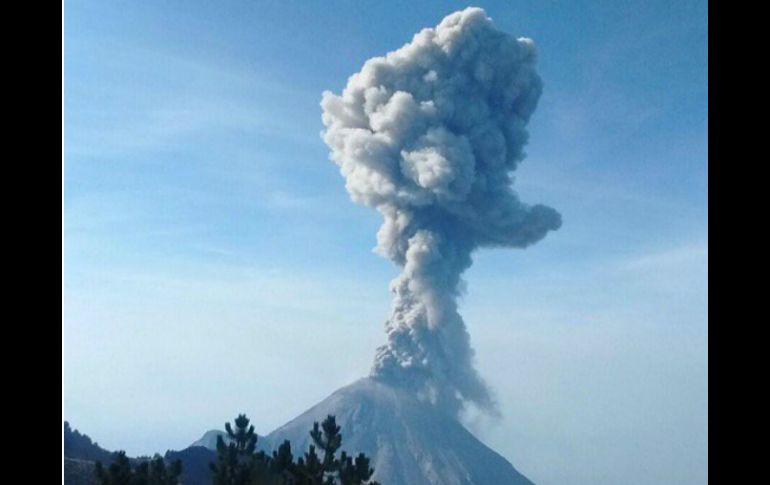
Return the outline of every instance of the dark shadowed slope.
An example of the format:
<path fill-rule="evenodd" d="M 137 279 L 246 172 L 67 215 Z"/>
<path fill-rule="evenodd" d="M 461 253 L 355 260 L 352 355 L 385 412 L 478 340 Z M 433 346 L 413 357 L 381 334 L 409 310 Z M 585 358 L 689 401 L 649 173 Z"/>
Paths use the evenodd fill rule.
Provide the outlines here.
<path fill-rule="evenodd" d="M 95 474 L 95 461 L 101 461 L 106 467 L 113 461 L 113 453 L 100 447 L 86 435 L 72 429 L 66 420 L 64 424 L 63 485 L 97 485 Z M 201 446 L 192 446 L 180 451 L 167 451 L 164 458 L 169 462 L 178 459 L 182 462 L 183 469 L 182 478 L 183 485 L 211 485 L 211 479 L 209 464 L 216 460 L 216 452 Z M 143 459 L 131 458 L 132 465 Z M 213 448 L 216 448 L 216 434 L 213 438 Z"/>
<path fill-rule="evenodd" d="M 169 462 L 176 460 L 180 460 L 182 464 L 182 485 L 212 485 L 211 473 L 209 464 L 216 461 L 216 453 L 210 449 L 200 446 L 192 446 L 180 451 L 174 451 L 170 450 L 165 453 L 164 458 Z"/>
<path fill-rule="evenodd" d="M 72 429 L 69 423 L 65 420 L 63 434 L 63 485 L 95 485 L 94 466 L 95 461 L 110 462 L 111 452 L 102 448 L 87 435 L 81 433 L 77 430 Z"/>
<path fill-rule="evenodd" d="M 77 430 L 71 428 L 69 422 L 64 421 L 63 440 L 64 456 L 68 458 L 90 461 L 109 461 L 113 453 L 102 448 L 87 435 L 81 433 Z"/>
<path fill-rule="evenodd" d="M 371 378 L 364 378 L 337 391 L 323 401 L 261 440 L 266 449 L 276 448 L 285 439 L 290 440 L 295 454 L 305 451 L 310 443 L 309 431 L 315 421 L 320 421 L 328 415 L 335 415 L 342 430 L 344 450 L 354 453 L 363 452 L 372 457 L 372 464 L 376 470 L 375 478 L 386 485 L 533 485 L 530 481 L 516 470 L 507 460 L 483 444 L 455 420 L 418 401 L 409 394 Z"/>

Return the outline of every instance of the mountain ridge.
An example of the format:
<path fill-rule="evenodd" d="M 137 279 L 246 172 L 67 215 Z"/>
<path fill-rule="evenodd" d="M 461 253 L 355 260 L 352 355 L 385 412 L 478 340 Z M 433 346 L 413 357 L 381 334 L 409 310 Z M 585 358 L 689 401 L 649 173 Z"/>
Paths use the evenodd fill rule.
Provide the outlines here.
<path fill-rule="evenodd" d="M 320 421 L 328 415 L 335 415 L 343 433 L 342 449 L 355 453 L 363 452 L 371 458 L 376 480 L 386 485 L 532 485 L 531 481 L 515 469 L 511 463 L 485 445 L 455 419 L 418 400 L 405 391 L 371 377 L 365 377 L 338 390 L 294 419 L 273 431 L 261 440 L 265 449 L 275 449 L 286 439 L 290 440 L 293 452 L 304 451 L 312 443 L 308 432 L 315 421 Z"/>
<path fill-rule="evenodd" d="M 431 405 L 420 401 L 407 391 L 367 376 L 339 389 L 295 418 L 258 439 L 257 447 L 269 454 L 285 440 L 289 440 L 295 456 L 304 453 L 311 443 L 309 432 L 315 421 L 320 422 L 328 415 L 334 415 L 342 432 L 342 449 L 351 454 L 365 453 L 370 459 L 375 471 L 374 479 L 385 485 L 534 485 L 506 459 L 485 445 L 452 416 L 442 413 Z M 164 456 L 166 460 L 181 459 L 183 466 L 183 484 L 188 485 L 209 485 L 211 481 L 209 463 L 214 462 L 217 436 L 227 434 L 221 430 L 211 429 L 188 447 L 178 451 L 168 450 Z M 88 467 L 84 459 L 103 459 L 111 453 L 100 448 L 87 437 L 77 433 L 82 446 L 72 449 L 72 440 L 65 440 L 65 468 L 74 471 L 76 466 L 81 476 Z M 79 485 L 87 482 L 68 480 L 65 472 L 65 485 Z M 73 434 L 67 422 L 64 433 Z"/>

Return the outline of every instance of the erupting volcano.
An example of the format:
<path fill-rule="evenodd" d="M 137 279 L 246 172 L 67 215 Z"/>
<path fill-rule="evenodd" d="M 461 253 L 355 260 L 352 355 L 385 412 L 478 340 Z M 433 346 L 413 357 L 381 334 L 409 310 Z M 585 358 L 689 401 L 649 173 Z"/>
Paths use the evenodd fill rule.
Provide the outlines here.
<path fill-rule="evenodd" d="M 338 391 L 306 413 L 267 436 L 267 445 L 288 439 L 302 447 L 307 441 L 306 431 L 313 421 L 334 413 L 346 434 L 346 443 L 372 456 L 377 479 L 388 485 L 440 484 L 445 485 L 506 485 L 530 483 L 504 459 L 477 440 L 460 423 L 464 411 L 472 407 L 494 415 L 499 412 L 487 386 L 473 366 L 473 351 L 466 326 L 458 311 L 457 298 L 463 286 L 461 274 L 472 265 L 472 251 L 485 247 L 527 248 L 561 226 L 561 215 L 549 206 L 524 204 L 513 189 L 513 173 L 524 157 L 523 148 L 528 138 L 527 125 L 541 94 L 542 82 L 535 70 L 536 50 L 531 39 L 515 38 L 497 30 L 481 8 L 470 8 L 447 16 L 437 27 L 423 29 L 407 44 L 388 55 L 367 60 L 359 73 L 352 74 L 340 96 L 327 91 L 322 98 L 324 140 L 331 150 L 330 158 L 339 166 L 352 200 L 377 210 L 385 219 L 377 235 L 377 252 L 395 262 L 402 270 L 391 284 L 394 304 L 386 324 L 387 342 L 378 349 L 370 376 Z"/>

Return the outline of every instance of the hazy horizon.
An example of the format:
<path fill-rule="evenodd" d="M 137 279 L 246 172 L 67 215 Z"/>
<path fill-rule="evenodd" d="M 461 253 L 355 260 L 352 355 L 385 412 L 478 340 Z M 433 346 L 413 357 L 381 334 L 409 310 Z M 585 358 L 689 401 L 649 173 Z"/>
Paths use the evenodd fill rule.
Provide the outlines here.
<path fill-rule="evenodd" d="M 384 3 L 372 2 L 100 2 L 69 0 L 64 2 L 63 269 L 63 418 L 106 448 L 141 455 L 184 447 L 244 411 L 261 435 L 272 431 L 341 387 L 370 373 L 375 349 L 386 341 L 383 326 L 392 305 L 388 284 L 399 272 L 393 263 L 373 253 L 381 215 L 353 203 L 321 137 L 321 92 L 339 93 L 366 59 L 400 48 L 422 28 L 435 26 L 445 15 L 473 4 L 485 9 L 500 31 L 533 38 L 538 50 L 537 70 L 544 82 L 543 95 L 529 125 L 530 140 L 514 184 L 522 199 L 555 207 L 563 215 L 563 226 L 529 249 L 484 249 L 474 252 L 459 310 L 469 329 L 478 373 L 488 382 L 503 417 L 497 423 L 482 417 L 467 424 L 480 438 L 538 485 L 693 485 L 707 482 L 708 330 L 707 2 L 574 2 L 567 4 L 526 1 Z"/>

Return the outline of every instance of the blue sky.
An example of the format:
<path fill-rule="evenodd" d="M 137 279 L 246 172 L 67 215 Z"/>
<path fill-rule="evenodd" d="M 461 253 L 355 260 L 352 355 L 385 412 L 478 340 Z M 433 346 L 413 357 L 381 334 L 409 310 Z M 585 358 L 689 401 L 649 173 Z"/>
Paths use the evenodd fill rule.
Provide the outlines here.
<path fill-rule="evenodd" d="M 401 47 L 418 30 L 469 4 L 456 2 L 305 1 L 301 2 L 103 2 L 65 1 L 64 10 L 63 408 L 66 419 L 107 447 L 138 454 L 183 447 L 240 412 L 248 413 L 261 433 L 269 432 L 339 387 L 367 373 L 389 309 L 388 283 L 398 271 L 390 262 L 372 253 L 380 215 L 349 201 L 343 182 L 320 137 L 320 95 L 326 88 L 338 93 L 367 58 Z M 523 200 L 555 206 L 563 214 L 563 227 L 529 250 L 481 250 L 465 276 L 469 288 L 460 305 L 477 352 L 477 366 L 496 392 L 504 417 L 500 423 L 475 422 L 473 431 L 538 484 L 689 485 L 707 482 L 707 212 L 707 2 L 602 2 L 478 1 L 501 30 L 535 39 L 545 90 L 530 125 L 531 141 L 515 182 Z"/>

